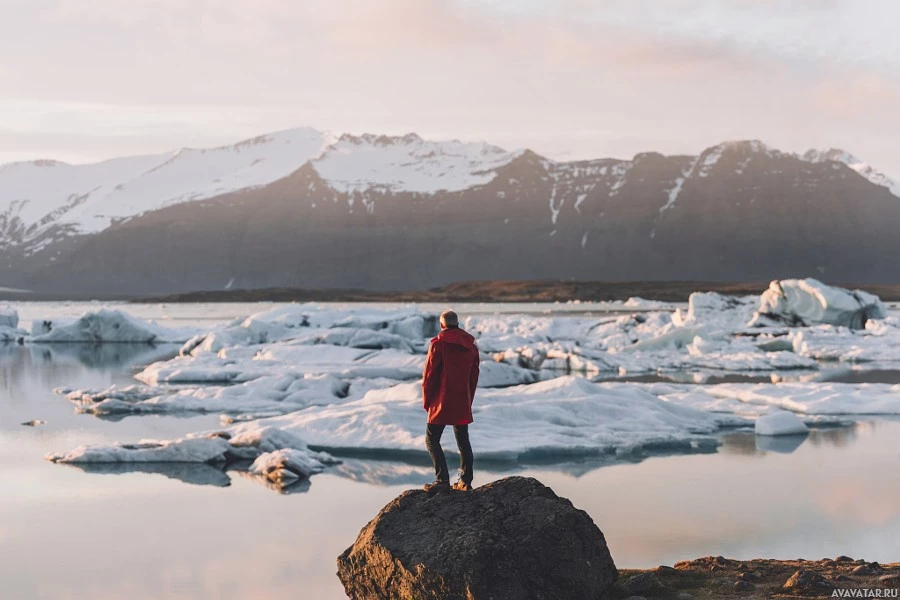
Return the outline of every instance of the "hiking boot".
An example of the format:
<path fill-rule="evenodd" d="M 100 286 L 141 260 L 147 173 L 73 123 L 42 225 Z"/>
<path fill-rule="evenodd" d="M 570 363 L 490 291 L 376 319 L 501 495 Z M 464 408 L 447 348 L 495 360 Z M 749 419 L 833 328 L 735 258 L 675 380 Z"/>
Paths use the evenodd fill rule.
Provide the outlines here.
<path fill-rule="evenodd" d="M 473 490 L 471 484 L 463 482 L 462 480 L 459 480 L 453 484 L 452 487 L 453 490 L 468 492 Z"/>
<path fill-rule="evenodd" d="M 452 489 L 448 481 L 436 481 L 425 485 L 423 489 L 430 495 L 435 493 L 448 492 Z"/>

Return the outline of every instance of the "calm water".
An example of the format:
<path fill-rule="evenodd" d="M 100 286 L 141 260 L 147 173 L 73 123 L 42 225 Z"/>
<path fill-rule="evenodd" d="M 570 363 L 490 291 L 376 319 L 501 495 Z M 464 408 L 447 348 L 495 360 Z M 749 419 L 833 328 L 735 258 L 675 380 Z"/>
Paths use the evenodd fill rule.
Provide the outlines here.
<path fill-rule="evenodd" d="M 352 543 L 360 528 L 393 496 L 430 478 L 426 463 L 349 460 L 336 471 L 313 477 L 309 486 L 282 496 L 251 480 L 210 469 L 171 468 L 163 473 L 92 473 L 43 461 L 43 454 L 89 443 L 171 437 L 218 426 L 218 418 L 131 417 L 114 423 L 75 413 L 69 403 L 52 391 L 56 386 L 95 387 L 127 381 L 138 366 L 167 356 L 177 348 L 63 346 L 32 348 L 0 345 L 0 579 L 3 598 L 117 599 L 182 598 L 324 599 L 345 597 L 334 573 L 336 556 Z M 534 466 L 494 466 L 477 473 L 477 485 L 513 472 L 535 476 L 588 512 L 605 533 L 617 566 L 645 567 L 713 553 L 735 557 L 818 558 L 843 554 L 881 561 L 897 561 L 900 550 L 900 422 L 880 419 L 842 428 L 818 430 L 805 439 L 784 439 L 760 448 L 753 434 L 728 433 L 716 453 L 651 458 L 638 463 L 600 464 L 589 462 Z M 197 322 L 195 307 L 168 307 L 162 310 L 175 322 Z M 252 311 L 232 306 L 202 313 L 212 322 Z M 49 424 L 31 429 L 19 423 L 38 417 Z"/>

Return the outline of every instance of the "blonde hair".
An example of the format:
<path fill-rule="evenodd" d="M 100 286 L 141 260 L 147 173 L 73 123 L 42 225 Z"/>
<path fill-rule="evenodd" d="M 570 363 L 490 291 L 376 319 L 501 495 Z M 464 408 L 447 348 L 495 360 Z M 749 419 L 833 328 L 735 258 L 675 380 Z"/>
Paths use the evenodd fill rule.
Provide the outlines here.
<path fill-rule="evenodd" d="M 457 314 L 452 310 L 447 309 L 440 316 L 440 323 L 446 327 L 459 327 L 459 319 Z"/>

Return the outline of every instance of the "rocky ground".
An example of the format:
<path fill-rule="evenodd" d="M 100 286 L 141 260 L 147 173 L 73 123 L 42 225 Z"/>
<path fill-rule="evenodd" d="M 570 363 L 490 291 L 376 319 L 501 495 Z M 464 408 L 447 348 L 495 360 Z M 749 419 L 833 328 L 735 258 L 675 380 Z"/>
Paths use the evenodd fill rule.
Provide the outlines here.
<path fill-rule="evenodd" d="M 771 598 L 870 597 L 900 597 L 900 563 L 882 564 L 844 556 L 816 561 L 759 559 L 740 561 L 717 556 L 677 562 L 674 566 L 661 566 L 647 570 L 620 569 L 614 598 L 636 600 L 640 598 L 655 599 L 696 600 L 730 598 L 754 599 Z"/>

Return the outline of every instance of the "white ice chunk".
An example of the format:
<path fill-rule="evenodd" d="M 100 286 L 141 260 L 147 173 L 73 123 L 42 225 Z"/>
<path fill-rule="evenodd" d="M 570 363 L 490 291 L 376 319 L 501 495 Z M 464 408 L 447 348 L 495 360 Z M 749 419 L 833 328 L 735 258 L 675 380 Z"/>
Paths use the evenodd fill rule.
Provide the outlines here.
<path fill-rule="evenodd" d="M 534 383 L 538 378 L 538 374 L 534 371 L 503 363 L 492 361 L 482 361 L 480 365 L 480 371 L 478 387 L 483 388 L 497 388 L 523 384 Z"/>
<path fill-rule="evenodd" d="M 378 309 L 364 306 L 345 308 L 336 308 L 310 303 L 282 306 L 252 315 L 192 339 L 182 349 L 181 354 L 215 353 L 227 347 L 256 345 L 303 338 L 309 343 L 319 342 L 368 348 L 379 347 L 391 347 L 409 350 L 416 342 L 421 343 L 425 337 L 436 334 L 436 316 L 420 313 L 414 306 L 397 309 Z"/>
<path fill-rule="evenodd" d="M 27 336 L 27 332 L 18 328 L 19 318 L 17 310 L 10 306 L 0 305 L 0 343 L 18 341 L 22 340 Z"/>
<path fill-rule="evenodd" d="M 156 387 L 135 385 L 124 387 L 112 386 L 103 390 L 62 390 L 79 412 L 97 415 L 141 414 L 166 414 L 188 412 L 250 413 L 255 414 L 283 414 L 315 404 L 325 404 L 339 401 L 348 394 L 349 384 L 341 381 L 330 375 L 308 375 L 286 374 L 265 376 L 239 385 L 219 386 L 205 386 L 168 390 Z"/>
<path fill-rule="evenodd" d="M 513 458 L 538 454 L 594 454 L 615 450 L 674 446 L 687 447 L 712 433 L 724 422 L 733 422 L 732 418 L 705 413 L 666 402 L 639 389 L 621 384 L 595 384 L 569 375 L 548 381 L 496 390 L 479 390 L 473 406 L 475 422 L 471 429 L 472 442 L 481 457 Z M 423 452 L 425 414 L 422 408 L 421 385 L 416 382 L 368 392 L 362 400 L 345 404 L 310 408 L 283 416 L 237 425 L 235 431 L 252 431 L 260 427 L 273 427 L 300 434 L 311 444 L 334 449 L 344 448 Z"/>
<path fill-rule="evenodd" d="M 788 411 L 779 410 L 759 417 L 756 421 L 755 426 L 755 431 L 756 435 L 774 436 L 781 435 L 791 435 L 804 434 L 808 433 L 809 429 L 804 422 L 793 413 Z"/>
<path fill-rule="evenodd" d="M 267 427 L 254 427 L 236 435 L 228 431 L 197 434 L 174 440 L 143 440 L 134 444 L 112 444 L 81 446 L 69 452 L 60 454 L 55 453 L 47 454 L 45 458 L 51 462 L 80 464 L 89 463 L 202 463 L 224 466 L 243 461 L 254 461 L 250 468 L 250 472 L 272 482 L 282 484 L 320 472 L 328 465 L 340 463 L 327 453 L 310 451 L 303 440 L 288 431 Z"/>
<path fill-rule="evenodd" d="M 19 319 L 17 310 L 10 306 L 0 305 L 0 328 L 5 327 L 12 329 L 16 329 L 18 326 Z"/>
<path fill-rule="evenodd" d="M 672 308 L 672 304 L 667 302 L 646 299 L 635 296 L 633 297 L 629 297 L 623 304 L 624 308 L 639 310 L 668 310 Z"/>
<path fill-rule="evenodd" d="M 45 457 L 52 462 L 67 463 L 120 463 L 135 462 L 142 463 L 163 462 L 208 463 L 224 462 L 229 445 L 227 440 L 216 436 L 208 437 L 188 437 L 175 440 L 145 440 L 132 444 L 95 445 L 81 446 L 63 454 L 49 454 Z"/>
<path fill-rule="evenodd" d="M 725 295 L 714 292 L 694 292 L 689 297 L 689 304 L 687 312 L 683 313 L 679 308 L 673 315 L 673 322 L 679 326 L 703 326 L 721 328 L 733 330 L 742 328 L 751 317 L 759 302 L 759 298 L 752 296 L 737 296 Z"/>
<path fill-rule="evenodd" d="M 250 468 L 250 472 L 274 483 L 283 485 L 295 480 L 308 478 L 314 474 L 322 472 L 327 464 L 334 464 L 338 462 L 325 452 L 312 452 L 308 450 L 298 450 L 291 447 L 262 454 L 253 462 Z"/>
<path fill-rule="evenodd" d="M 114 342 L 123 343 L 150 343 L 183 342 L 191 337 L 197 331 L 184 329 L 180 330 L 169 329 L 156 324 L 135 318 L 122 311 L 103 308 L 96 311 L 87 312 L 75 320 L 54 321 L 49 319 L 34 321 L 30 341 L 36 343 L 56 343 L 65 342 L 102 343 Z"/>
<path fill-rule="evenodd" d="M 775 324 L 785 324 L 795 326 L 807 326 L 817 324 L 827 324 L 847 327 L 853 329 L 863 329 L 869 319 L 881 319 L 887 317 L 886 308 L 877 296 L 858 290 L 852 291 L 836 287 L 828 286 L 814 279 L 809 278 L 802 280 L 791 280 L 773 281 L 760 298 L 760 305 L 749 324 L 751 326 L 765 326 Z"/>
<path fill-rule="evenodd" d="M 700 410 L 729 412 L 744 414 L 761 414 L 771 407 L 807 415 L 900 415 L 900 385 L 803 382 L 784 382 L 776 384 L 723 384 L 708 386 L 688 386 L 668 384 L 654 384 L 648 389 L 668 401 Z"/>

